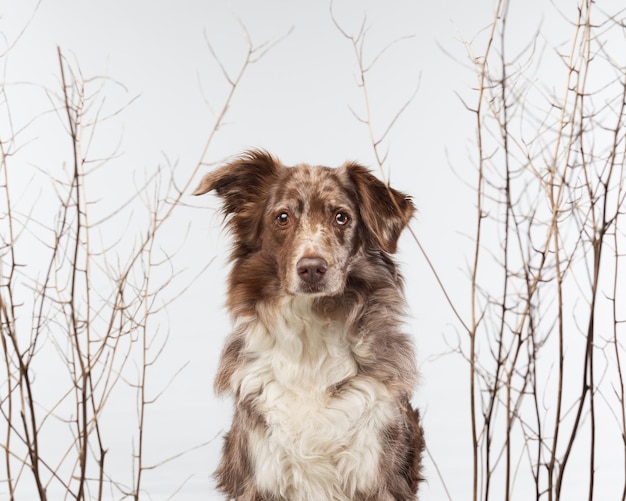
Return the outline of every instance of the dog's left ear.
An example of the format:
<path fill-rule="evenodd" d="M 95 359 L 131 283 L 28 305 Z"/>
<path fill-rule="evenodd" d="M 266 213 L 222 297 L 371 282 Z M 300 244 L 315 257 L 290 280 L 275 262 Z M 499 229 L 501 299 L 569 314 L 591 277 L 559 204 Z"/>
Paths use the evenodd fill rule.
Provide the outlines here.
<path fill-rule="evenodd" d="M 379 180 L 367 168 L 355 163 L 349 163 L 344 166 L 348 176 L 355 188 L 359 204 L 361 217 L 370 234 L 370 244 L 388 253 L 395 253 L 397 248 L 397 241 L 402 231 L 407 225 L 415 211 L 415 207 L 409 196 L 402 193 L 390 187 Z"/>

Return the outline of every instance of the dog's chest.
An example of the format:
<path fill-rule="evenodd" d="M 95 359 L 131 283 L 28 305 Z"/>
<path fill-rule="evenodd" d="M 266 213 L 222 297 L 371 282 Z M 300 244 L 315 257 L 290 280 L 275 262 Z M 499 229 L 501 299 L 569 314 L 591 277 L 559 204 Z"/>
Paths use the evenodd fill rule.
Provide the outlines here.
<path fill-rule="evenodd" d="M 393 401 L 384 385 L 358 374 L 358 368 L 342 326 L 305 315 L 284 315 L 270 333 L 257 324 L 248 334 L 250 361 L 239 374 L 239 393 L 242 398 L 251 397 L 256 411 L 262 415 L 265 425 L 252 430 L 249 435 L 249 450 L 259 489 L 293 501 L 316 499 L 351 499 L 357 491 L 366 492 L 374 482 L 379 469 L 381 431 L 393 420 L 395 409 Z"/>

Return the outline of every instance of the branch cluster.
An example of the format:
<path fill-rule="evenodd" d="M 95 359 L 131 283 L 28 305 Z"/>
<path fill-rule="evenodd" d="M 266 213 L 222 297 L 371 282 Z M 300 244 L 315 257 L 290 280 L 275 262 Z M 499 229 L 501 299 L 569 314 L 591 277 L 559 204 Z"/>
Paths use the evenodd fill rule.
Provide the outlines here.
<path fill-rule="evenodd" d="M 612 48 L 623 41 L 623 26 L 588 1 L 583 0 L 574 12 L 567 44 L 550 48 L 537 34 L 522 51 L 509 56 L 508 2 L 500 2 L 485 45 L 479 57 L 474 54 L 474 44 L 467 44 L 469 58 L 474 64 L 477 80 L 477 103 L 466 107 L 475 116 L 477 135 L 476 221 L 475 250 L 471 273 L 472 314 L 466 355 L 470 366 L 474 463 L 474 499 L 511 499 L 520 485 L 531 486 L 536 499 L 580 499 L 580 489 L 574 495 L 566 486 L 586 483 L 589 500 L 599 491 L 596 479 L 604 467 L 621 472 L 620 499 L 626 499 L 626 429 L 623 366 L 624 313 L 618 305 L 626 303 L 623 276 L 625 237 L 623 217 L 626 192 L 625 159 L 626 66 L 613 58 L 621 52 Z M 622 461 L 621 467 L 600 459 L 599 448 Z"/>

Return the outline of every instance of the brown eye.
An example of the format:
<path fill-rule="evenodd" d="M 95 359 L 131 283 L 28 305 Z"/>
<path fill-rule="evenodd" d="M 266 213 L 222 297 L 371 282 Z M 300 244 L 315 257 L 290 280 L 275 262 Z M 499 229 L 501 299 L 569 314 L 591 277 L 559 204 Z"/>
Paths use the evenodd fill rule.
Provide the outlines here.
<path fill-rule="evenodd" d="M 290 223 L 291 221 L 289 212 L 285 211 L 281 211 L 276 217 L 275 220 L 276 224 L 280 227 L 287 227 Z"/>
<path fill-rule="evenodd" d="M 340 226 L 345 226 L 349 221 L 349 216 L 344 212 L 338 211 L 335 215 L 335 223 Z"/>

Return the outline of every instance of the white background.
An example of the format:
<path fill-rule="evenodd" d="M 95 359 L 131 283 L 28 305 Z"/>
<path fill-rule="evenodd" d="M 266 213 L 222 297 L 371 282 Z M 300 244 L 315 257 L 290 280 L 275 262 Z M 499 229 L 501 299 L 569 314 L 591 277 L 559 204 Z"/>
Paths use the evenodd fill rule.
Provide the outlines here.
<path fill-rule="evenodd" d="M 207 39 L 228 71 L 234 74 L 246 55 L 247 43 L 241 24 L 246 27 L 253 45 L 286 37 L 247 71 L 228 111 L 226 122 L 212 143 L 205 159 L 215 164 L 252 146 L 267 149 L 288 165 L 302 162 L 334 166 L 351 159 L 376 167 L 367 128 L 356 120 L 350 109 L 363 113 L 363 95 L 357 85 L 354 50 L 332 23 L 327 1 L 243 1 L 53 0 L 0 2 L 0 30 L 8 44 L 17 41 L 3 61 L 6 98 L 12 105 L 13 120 L 20 126 L 51 106 L 45 90 L 60 91 L 57 47 L 81 68 L 84 77 L 108 77 L 111 107 L 132 103 L 100 130 L 94 151 L 119 154 L 104 168 L 92 193 L 103 213 L 125 200 L 136 189 L 137 179 L 150 174 L 159 165 L 175 165 L 182 180 L 193 172 L 215 120 L 207 101 L 217 108 L 229 89 L 207 46 Z M 347 32 L 357 34 L 365 15 L 368 32 L 364 49 L 369 61 L 390 42 L 411 35 L 391 47 L 372 70 L 369 87 L 374 129 L 380 133 L 417 87 L 419 91 L 389 135 L 387 173 L 393 186 L 413 196 L 419 212 L 412 225 L 460 313 L 467 316 L 470 286 L 468 276 L 472 233 L 475 223 L 473 184 L 475 123 L 460 99 L 474 100 L 476 80 L 465 45 L 493 20 L 494 3 L 476 0 L 363 2 L 336 0 L 334 14 Z M 217 463 L 222 434 L 229 426 L 231 402 L 213 397 L 212 380 L 229 321 L 224 305 L 228 235 L 220 229 L 217 200 L 209 196 L 201 200 L 189 198 L 169 226 L 173 248 L 181 248 L 177 260 L 188 281 L 213 259 L 207 270 L 168 310 L 169 339 L 149 382 L 157 392 L 183 367 L 151 410 L 146 423 L 147 459 L 154 464 L 184 451 L 190 451 L 144 476 L 145 499 L 217 499 L 210 476 Z M 422 409 L 428 449 L 425 484 L 421 488 L 421 501 L 447 499 L 432 463 L 435 459 L 452 499 L 470 499 L 472 462 L 468 391 L 470 371 L 460 354 L 452 353 L 464 335 L 415 242 L 404 234 L 398 256 L 406 279 L 409 308 L 408 330 L 415 336 L 422 379 L 413 400 Z M 37 205 L 52 196 L 39 171 L 61 172 L 70 157 L 70 143 L 54 113 L 37 120 L 20 139 L 26 146 L 15 159 L 15 176 L 28 186 L 23 195 Z M 521 45 L 555 13 L 544 1 L 513 2 L 509 14 Z M 130 455 L 131 432 L 115 424 L 122 414 L 136 410 L 121 396 L 111 401 L 107 414 L 107 437 L 112 457 Z M 529 499 L 521 485 L 516 499 Z"/>

